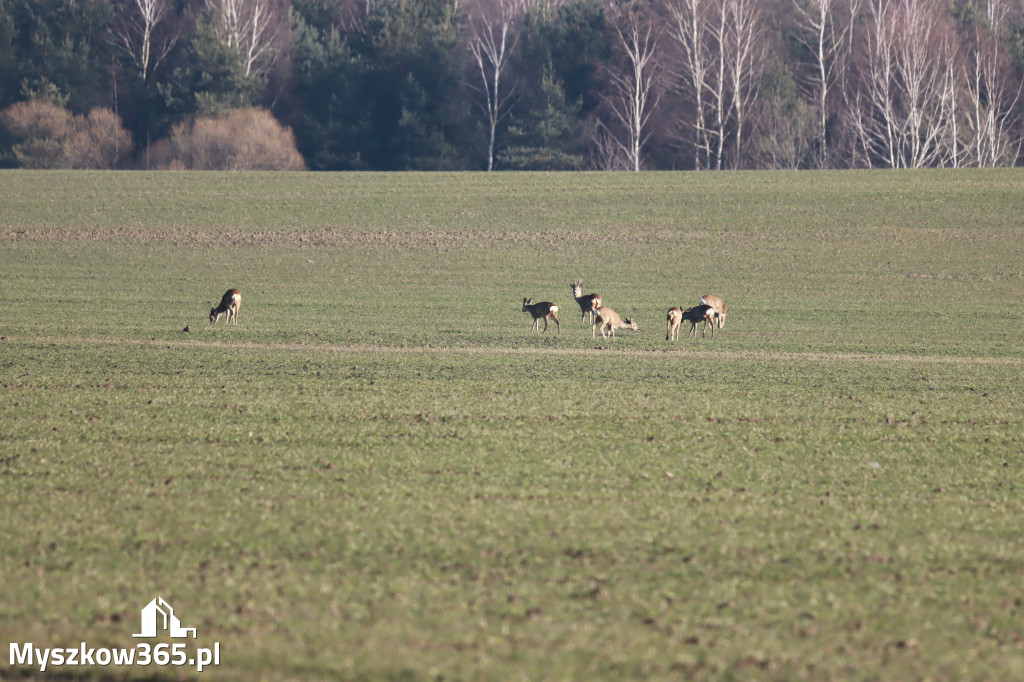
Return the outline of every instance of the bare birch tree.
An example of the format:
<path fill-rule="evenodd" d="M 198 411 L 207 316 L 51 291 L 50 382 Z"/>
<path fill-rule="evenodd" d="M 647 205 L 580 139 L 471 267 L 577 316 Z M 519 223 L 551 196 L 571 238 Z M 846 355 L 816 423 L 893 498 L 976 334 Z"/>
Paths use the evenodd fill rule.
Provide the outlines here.
<path fill-rule="evenodd" d="M 678 89 L 692 98 L 693 108 L 691 124 L 694 136 L 694 166 L 719 170 L 723 167 L 726 141 L 731 134 L 735 140 L 735 166 L 741 166 L 746 153 L 744 136 L 750 107 L 755 100 L 762 81 L 766 51 L 764 18 L 758 0 L 665 0 L 671 39 L 677 50 L 675 77 Z"/>
<path fill-rule="evenodd" d="M 214 34 L 223 44 L 241 55 L 247 76 L 261 73 L 273 61 L 274 19 L 269 0 L 205 0 L 207 10 L 212 17 Z"/>
<path fill-rule="evenodd" d="M 869 109 L 857 116 L 858 132 L 865 147 L 892 168 L 919 167 L 945 164 L 951 147 L 952 105 L 955 84 L 949 80 L 947 65 L 952 57 L 952 43 L 939 14 L 946 9 L 925 0 L 871 0 L 867 14 L 868 49 L 865 94 L 861 101 Z"/>
<path fill-rule="evenodd" d="M 967 97 L 970 105 L 969 126 L 972 138 L 971 145 L 975 163 L 981 167 L 992 167 L 1002 164 L 1015 164 L 1019 156 L 1021 144 L 1019 140 L 1014 141 L 1010 136 L 1011 117 L 1021 94 L 1022 87 L 1019 83 L 1015 91 L 1009 82 L 1007 61 L 1001 38 L 1010 9 L 1008 0 L 983 0 L 986 22 L 975 29 L 975 43 L 967 58 L 965 69 Z"/>
<path fill-rule="evenodd" d="M 859 10 L 860 0 L 848 0 L 845 21 L 841 23 L 838 14 L 838 0 L 794 0 L 802 21 L 801 28 L 806 32 L 801 34 L 801 40 L 813 56 L 815 69 L 812 81 L 817 110 L 818 134 L 818 165 L 823 168 L 829 166 L 828 123 L 831 113 L 829 102 L 831 89 L 843 79 L 852 44 L 852 31 Z"/>
<path fill-rule="evenodd" d="M 712 129 L 712 136 L 715 140 L 714 161 L 714 170 L 721 170 L 722 166 L 727 121 L 729 116 L 726 91 L 727 76 L 726 65 L 727 60 L 725 47 L 727 39 L 728 11 L 725 0 L 718 0 L 710 24 L 709 22 L 711 40 L 714 47 L 713 58 L 713 78 L 709 81 L 711 103 L 714 116 L 714 125 Z"/>
<path fill-rule="evenodd" d="M 690 125 L 693 129 L 694 159 L 694 168 L 698 170 L 708 163 L 710 152 L 710 143 L 706 126 L 708 105 L 705 96 L 712 74 L 713 58 L 710 46 L 709 8 L 713 0 L 667 0 L 666 7 L 670 20 L 669 35 L 679 50 L 679 65 L 675 75 L 682 91 L 692 97 L 694 106 Z"/>
<path fill-rule="evenodd" d="M 725 0 L 728 25 L 726 34 L 725 51 L 728 55 L 726 71 L 731 97 L 730 107 L 735 118 L 735 167 L 740 168 L 744 155 L 744 125 L 748 108 L 755 99 L 762 80 L 766 53 L 766 46 L 762 38 L 765 29 L 763 16 L 755 0 Z"/>
<path fill-rule="evenodd" d="M 630 170 L 631 166 L 624 147 L 617 138 L 606 126 L 599 124 L 593 132 L 591 143 L 591 162 L 593 170 L 608 171 L 619 171 Z"/>
<path fill-rule="evenodd" d="M 903 137 L 906 167 L 918 168 L 942 162 L 950 144 L 951 96 L 955 84 L 949 80 L 946 66 L 953 57 L 949 35 L 943 35 L 936 10 L 921 0 L 905 0 L 903 8 L 903 34 L 899 46 L 899 71 L 906 97 L 906 125 Z"/>
<path fill-rule="evenodd" d="M 615 24 L 616 45 L 624 57 L 622 70 L 609 70 L 611 93 L 606 99 L 611 114 L 624 131 L 624 138 L 612 135 L 627 157 L 632 171 L 639 171 L 642 163 L 642 148 L 649 136 L 648 124 L 652 113 L 657 106 L 660 96 L 657 80 L 659 71 L 655 56 L 657 38 L 652 17 L 631 6 L 621 12 Z"/>
<path fill-rule="evenodd" d="M 114 31 L 114 36 L 118 44 L 134 62 L 143 81 L 147 81 L 151 73 L 170 52 L 176 43 L 177 37 L 171 36 L 157 47 L 154 46 L 154 31 L 166 14 L 168 4 L 167 0 L 132 0 L 123 11 L 120 24 Z"/>
<path fill-rule="evenodd" d="M 499 0 L 496 6 L 489 8 L 479 5 L 469 18 L 469 48 L 480 74 L 482 86 L 476 89 L 482 93 L 484 102 L 481 106 L 488 119 L 488 147 L 487 170 L 493 171 L 497 125 L 508 112 L 510 100 L 514 91 L 514 85 L 502 92 L 502 77 L 508 64 L 510 55 L 516 44 L 516 38 L 512 33 L 513 25 L 520 13 L 522 5 L 516 0 Z"/>

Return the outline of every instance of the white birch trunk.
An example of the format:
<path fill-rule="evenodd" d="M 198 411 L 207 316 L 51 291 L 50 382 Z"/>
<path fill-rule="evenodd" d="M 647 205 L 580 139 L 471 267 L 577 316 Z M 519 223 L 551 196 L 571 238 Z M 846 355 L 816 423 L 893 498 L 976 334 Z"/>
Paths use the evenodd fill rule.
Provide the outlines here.
<path fill-rule="evenodd" d="M 480 73 L 484 103 L 481 107 L 488 119 L 488 147 L 487 170 L 492 172 L 494 163 L 497 125 L 507 112 L 507 105 L 512 93 L 512 89 L 503 95 L 501 88 L 501 80 L 515 42 L 510 35 L 516 15 L 516 6 L 511 2 L 502 2 L 499 7 L 499 14 L 497 18 L 488 17 L 482 13 L 470 22 L 469 48 Z"/>

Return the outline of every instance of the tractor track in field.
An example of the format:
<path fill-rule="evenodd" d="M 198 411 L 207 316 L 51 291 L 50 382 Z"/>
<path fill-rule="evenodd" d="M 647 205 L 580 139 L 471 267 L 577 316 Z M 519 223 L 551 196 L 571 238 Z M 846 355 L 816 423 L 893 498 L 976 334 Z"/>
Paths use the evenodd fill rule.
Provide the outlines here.
<path fill-rule="evenodd" d="M 0 350 L 6 345 L 38 345 L 49 346 L 72 345 L 114 346 L 123 345 L 139 347 L 168 348 L 336 353 L 340 354 L 397 355 L 477 356 L 481 355 L 542 357 L 547 356 L 597 357 L 613 355 L 641 358 L 657 358 L 674 356 L 707 360 L 765 360 L 819 362 L 956 364 L 1024 367 L 1024 357 L 971 357 L 935 355 L 801 352 L 760 350 L 736 350 L 698 349 L 676 346 L 663 349 L 622 349 L 607 345 L 584 348 L 557 348 L 530 346 L 504 347 L 478 346 L 389 346 L 312 341 L 268 342 L 161 338 L 139 339 L 125 339 L 94 337 L 68 337 L 6 336 L 0 339 Z"/>

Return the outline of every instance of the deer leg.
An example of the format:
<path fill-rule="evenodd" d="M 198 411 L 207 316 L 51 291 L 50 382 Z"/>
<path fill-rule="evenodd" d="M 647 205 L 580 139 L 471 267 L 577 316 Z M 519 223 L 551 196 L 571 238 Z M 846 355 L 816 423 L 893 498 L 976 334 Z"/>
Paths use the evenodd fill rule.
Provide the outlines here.
<path fill-rule="evenodd" d="M 557 317 L 556 315 L 551 315 L 554 320 L 556 324 L 557 330 L 557 332 L 560 336 L 560 322 Z"/>

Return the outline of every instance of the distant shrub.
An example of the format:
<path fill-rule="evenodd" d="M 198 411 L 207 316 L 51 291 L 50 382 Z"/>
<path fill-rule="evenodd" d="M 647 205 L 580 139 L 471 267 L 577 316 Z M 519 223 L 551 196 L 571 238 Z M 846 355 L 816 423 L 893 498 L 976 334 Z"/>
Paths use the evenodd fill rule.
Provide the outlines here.
<path fill-rule="evenodd" d="M 76 132 L 68 141 L 66 146 L 67 154 L 73 168 L 90 168 L 101 169 L 117 167 L 121 159 L 126 158 L 133 148 L 130 134 L 123 128 L 121 120 L 113 111 L 105 108 L 96 108 L 84 117 L 75 117 Z"/>
<path fill-rule="evenodd" d="M 150 164 L 156 168 L 183 170 L 305 170 L 305 164 L 297 149 L 292 131 L 278 122 L 268 110 L 257 108 L 244 108 L 230 111 L 216 117 L 201 117 L 192 122 L 175 125 L 169 137 L 154 144 L 149 151 Z"/>
<path fill-rule="evenodd" d="M 24 168 L 44 169 L 61 168 L 90 169 L 114 169 L 132 150 L 131 137 L 123 127 L 120 118 L 108 109 L 96 108 L 86 116 L 74 115 L 49 101 L 40 99 L 17 103 L 0 112 L 0 123 L 14 141 L 11 150 L 18 165 Z"/>

